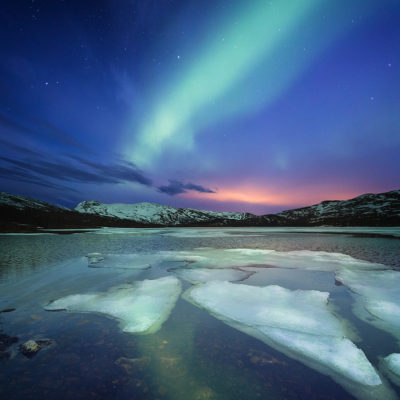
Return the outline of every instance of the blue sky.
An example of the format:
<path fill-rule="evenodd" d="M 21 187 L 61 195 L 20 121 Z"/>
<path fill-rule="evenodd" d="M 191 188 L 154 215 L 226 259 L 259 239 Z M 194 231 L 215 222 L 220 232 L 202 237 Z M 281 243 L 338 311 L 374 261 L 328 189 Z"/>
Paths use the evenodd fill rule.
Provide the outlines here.
<path fill-rule="evenodd" d="M 325 199 L 345 199 L 367 192 L 381 192 L 399 188 L 400 109 L 400 4 L 396 1 L 349 0 L 345 3 L 325 0 L 279 1 L 51 1 L 3 1 L 0 15 L 0 189 L 72 207 L 80 201 L 94 199 L 104 202 L 127 202 L 150 201 L 176 206 L 232 211 L 249 211 L 259 214 L 312 204 Z"/>

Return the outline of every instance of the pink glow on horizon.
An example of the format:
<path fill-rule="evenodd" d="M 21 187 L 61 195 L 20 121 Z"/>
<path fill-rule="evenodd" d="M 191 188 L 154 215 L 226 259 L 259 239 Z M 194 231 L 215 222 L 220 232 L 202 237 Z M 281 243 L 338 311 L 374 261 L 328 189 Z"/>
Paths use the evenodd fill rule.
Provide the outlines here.
<path fill-rule="evenodd" d="M 241 187 L 235 186 L 221 187 L 214 193 L 203 193 L 192 191 L 185 193 L 179 196 L 190 199 L 214 201 L 219 203 L 224 202 L 231 202 L 252 204 L 256 205 L 279 206 L 290 208 L 294 208 L 313 205 L 324 200 L 346 200 L 357 196 L 364 193 L 344 189 L 337 189 L 330 187 L 303 187 L 300 189 L 295 188 L 291 189 L 281 189 L 275 188 L 271 189 L 264 187 L 257 187 L 254 185 L 245 185 Z"/>

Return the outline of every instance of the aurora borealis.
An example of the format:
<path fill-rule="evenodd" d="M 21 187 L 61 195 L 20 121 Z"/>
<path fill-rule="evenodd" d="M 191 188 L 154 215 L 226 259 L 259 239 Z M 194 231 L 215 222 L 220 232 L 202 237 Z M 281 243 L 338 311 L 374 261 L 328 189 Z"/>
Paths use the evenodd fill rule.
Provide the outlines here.
<path fill-rule="evenodd" d="M 311 204 L 328 199 L 345 199 L 367 192 L 381 192 L 398 188 L 400 175 L 398 156 L 400 148 L 400 24 L 400 6 L 397 1 L 350 0 L 345 3 L 331 0 L 229 1 L 16 1 L 5 1 L 1 10 L 0 63 L 0 189 L 72 207 L 81 200 L 95 199 L 104 202 L 128 202 L 151 201 L 174 206 L 230 211 L 247 211 L 260 214 Z"/>

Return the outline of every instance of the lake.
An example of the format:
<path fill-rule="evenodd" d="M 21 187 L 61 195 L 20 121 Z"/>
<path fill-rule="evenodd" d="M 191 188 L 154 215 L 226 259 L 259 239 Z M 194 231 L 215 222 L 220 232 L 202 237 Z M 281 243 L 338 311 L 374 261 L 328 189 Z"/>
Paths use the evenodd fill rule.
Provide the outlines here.
<path fill-rule="evenodd" d="M 0 360 L 0 395 L 5 399 L 206 399 L 305 399 L 398 398 L 400 391 L 383 358 L 393 353 L 400 353 L 400 303 L 396 283 L 400 274 L 400 228 L 188 228 L 132 229 L 105 228 L 85 233 L 0 234 L 0 311 L 0 333 L 18 337 L 18 342 L 6 348 L 8 354 Z M 30 339 L 37 340 L 51 339 L 51 344 L 42 348 L 34 357 L 28 358 L 19 352 L 18 346 Z"/>

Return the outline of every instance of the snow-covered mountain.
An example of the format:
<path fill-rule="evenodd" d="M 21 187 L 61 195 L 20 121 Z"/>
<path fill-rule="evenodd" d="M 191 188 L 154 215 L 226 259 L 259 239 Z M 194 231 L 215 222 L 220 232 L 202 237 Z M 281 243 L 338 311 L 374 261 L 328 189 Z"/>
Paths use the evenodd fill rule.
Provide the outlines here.
<path fill-rule="evenodd" d="M 22 196 L 1 192 L 0 195 L 0 232 L 37 232 L 39 227 L 44 228 L 93 228 L 105 226 L 124 227 L 140 227 L 144 225 L 137 222 L 93 214 L 83 214 L 73 210 L 63 207 L 56 206 L 46 202 Z"/>
<path fill-rule="evenodd" d="M 105 204 L 95 201 L 83 201 L 74 210 L 84 213 L 95 214 L 101 216 L 113 217 L 145 224 L 152 224 L 172 226 L 183 225 L 209 224 L 238 226 L 242 225 L 273 226 L 304 226 L 327 225 L 341 225 L 345 226 L 356 225 L 368 225 L 375 226 L 400 225 L 400 190 L 376 194 L 365 194 L 349 200 L 324 201 L 318 204 L 297 209 L 289 210 L 276 214 L 270 214 L 259 216 L 247 213 L 219 212 L 181 208 L 177 208 L 151 203 L 117 204 Z"/>
<path fill-rule="evenodd" d="M 340 225 L 365 225 L 369 223 L 373 225 L 378 225 L 382 223 L 385 225 L 394 225 L 400 223 L 400 190 L 393 191 L 377 194 L 364 194 L 349 200 L 337 201 L 326 201 L 307 207 L 285 211 L 274 215 L 286 220 L 287 224 L 310 225 L 319 225 L 323 224 Z"/>
<path fill-rule="evenodd" d="M 52 209 L 57 208 L 68 210 L 68 208 L 55 206 L 49 203 L 43 201 L 37 200 L 30 198 L 24 196 L 14 195 L 4 192 L 0 192 L 0 206 L 7 206 L 15 208 L 22 210 L 31 208 L 32 209 L 39 209 L 50 212 Z"/>
<path fill-rule="evenodd" d="M 255 218 L 253 214 L 232 212 L 217 212 L 184 208 L 178 208 L 145 202 L 130 204 L 104 204 L 97 201 L 85 201 L 78 204 L 75 210 L 82 213 L 87 213 L 110 217 L 114 217 L 122 219 L 132 220 L 141 223 L 165 225 L 184 225 L 213 223 L 218 221 L 222 222 L 237 221 L 244 221 L 250 218 Z"/>
<path fill-rule="evenodd" d="M 105 204 L 95 201 L 85 201 L 81 203 L 73 210 L 67 208 L 55 206 L 45 202 L 22 196 L 12 195 L 4 192 L 0 193 L 0 232 L 36 231 L 37 227 L 54 228 L 89 228 L 105 226 L 114 227 L 184 226 L 318 226 L 322 225 L 343 226 L 400 226 L 400 189 L 389 192 L 378 194 L 365 194 L 349 200 L 339 201 L 324 201 L 318 204 L 307 207 L 285 211 L 280 213 L 257 216 L 249 213 L 219 212 L 171 207 L 152 203 L 118 204 Z"/>

